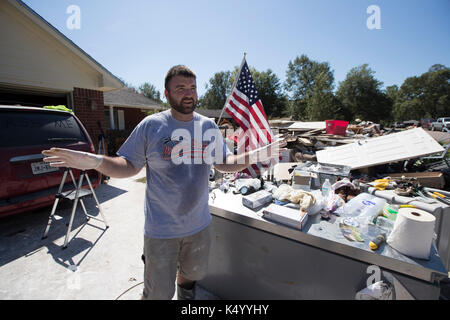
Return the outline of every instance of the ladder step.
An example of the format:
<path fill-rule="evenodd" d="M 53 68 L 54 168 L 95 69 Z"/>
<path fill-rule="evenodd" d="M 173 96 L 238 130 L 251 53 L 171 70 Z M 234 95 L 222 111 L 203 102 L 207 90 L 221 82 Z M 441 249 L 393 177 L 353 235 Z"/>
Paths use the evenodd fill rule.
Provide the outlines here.
<path fill-rule="evenodd" d="M 76 190 L 70 190 L 72 191 L 63 192 L 56 194 L 57 199 L 58 198 L 65 199 L 74 200 L 76 195 Z M 79 194 L 79 198 L 86 197 L 84 196 L 92 195 L 92 191 L 88 189 L 80 189 Z"/>

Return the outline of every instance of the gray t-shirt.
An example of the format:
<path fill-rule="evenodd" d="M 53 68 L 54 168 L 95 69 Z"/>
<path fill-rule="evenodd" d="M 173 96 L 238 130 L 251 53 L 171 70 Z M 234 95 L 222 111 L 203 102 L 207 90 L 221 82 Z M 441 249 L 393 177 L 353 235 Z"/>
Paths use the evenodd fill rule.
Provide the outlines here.
<path fill-rule="evenodd" d="M 137 168 L 142 168 L 145 164 L 147 181 L 145 207 L 145 225 L 144 232 L 147 237 L 156 238 L 175 238 L 188 236 L 196 233 L 208 226 L 211 220 L 208 203 L 208 183 L 211 164 L 223 162 L 230 153 L 214 121 L 194 112 L 194 120 L 187 122 L 179 121 L 172 117 L 170 110 L 146 117 L 139 123 L 117 153 L 129 161 Z"/>

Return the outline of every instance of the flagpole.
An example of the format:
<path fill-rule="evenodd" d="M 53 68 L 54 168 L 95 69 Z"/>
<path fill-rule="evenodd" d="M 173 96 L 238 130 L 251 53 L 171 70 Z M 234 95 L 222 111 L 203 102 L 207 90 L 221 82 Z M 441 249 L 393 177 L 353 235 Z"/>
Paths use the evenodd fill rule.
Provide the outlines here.
<path fill-rule="evenodd" d="M 236 79 L 235 79 L 232 87 L 223 107 L 219 118 L 217 122 L 217 126 L 219 126 L 220 121 L 222 117 L 225 107 L 236 85 L 238 80 L 243 66 L 246 60 L 246 54 L 244 51 L 244 56 L 237 74 Z"/>

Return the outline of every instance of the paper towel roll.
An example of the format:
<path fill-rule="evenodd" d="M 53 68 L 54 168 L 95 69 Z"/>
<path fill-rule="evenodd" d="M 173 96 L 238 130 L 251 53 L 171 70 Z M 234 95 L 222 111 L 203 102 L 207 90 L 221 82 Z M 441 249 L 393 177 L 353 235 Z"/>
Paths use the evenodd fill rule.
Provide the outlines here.
<path fill-rule="evenodd" d="M 387 243 L 396 250 L 408 256 L 421 259 L 429 259 L 430 252 L 434 233 L 435 217 L 431 214 L 422 210 L 414 208 L 400 208 L 392 231 L 387 240 Z"/>

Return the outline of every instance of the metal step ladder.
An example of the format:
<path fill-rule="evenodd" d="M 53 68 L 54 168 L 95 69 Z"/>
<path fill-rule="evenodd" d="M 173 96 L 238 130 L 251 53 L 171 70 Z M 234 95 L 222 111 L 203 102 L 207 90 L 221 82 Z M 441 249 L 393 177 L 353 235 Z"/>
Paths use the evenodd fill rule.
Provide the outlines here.
<path fill-rule="evenodd" d="M 44 234 L 42 238 L 43 239 L 47 238 L 48 233 L 55 214 L 58 203 L 60 199 L 68 199 L 73 201 L 72 211 L 71 213 L 70 220 L 63 247 L 61 248 L 63 249 L 67 248 L 69 236 L 71 231 L 72 226 L 74 217 L 77 207 L 79 201 L 80 201 L 82 208 L 87 219 L 87 222 L 91 218 L 101 221 L 105 223 L 106 229 L 109 228 L 99 202 L 96 195 L 88 175 L 86 171 L 82 170 L 79 178 L 78 185 L 77 184 L 71 168 L 66 168 L 64 172 L 58 192 L 55 196 L 55 200 L 52 209 Z M 83 198 L 90 195 L 93 195 L 103 220 L 100 220 L 95 217 L 88 215 L 86 208 L 83 201 Z M 70 173 L 71 178 L 76 189 L 70 191 L 62 192 L 66 178 L 68 173 Z M 82 188 L 83 178 L 85 177 L 89 185 L 90 190 Z"/>

